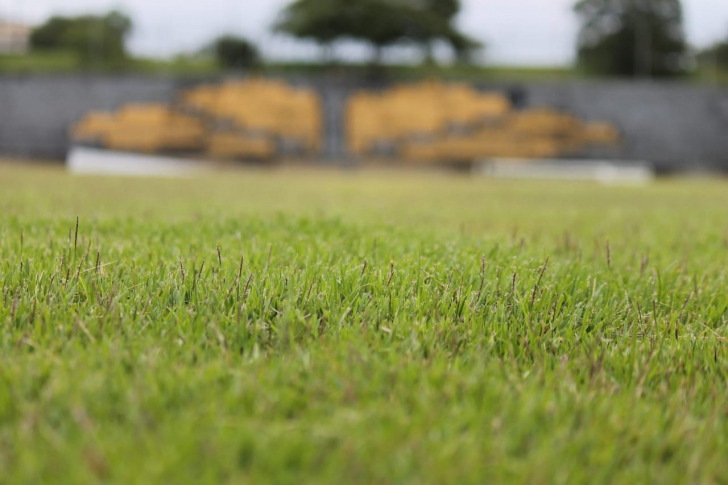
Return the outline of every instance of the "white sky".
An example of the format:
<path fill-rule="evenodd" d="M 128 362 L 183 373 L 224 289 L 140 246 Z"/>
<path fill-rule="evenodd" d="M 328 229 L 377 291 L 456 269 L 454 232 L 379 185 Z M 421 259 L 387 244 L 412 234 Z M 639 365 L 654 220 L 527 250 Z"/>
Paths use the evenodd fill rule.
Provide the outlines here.
<path fill-rule="evenodd" d="M 75 14 L 89 12 L 102 12 L 115 7 L 134 17 L 135 29 L 131 41 L 133 51 L 142 55 L 161 56 L 194 51 L 221 33 L 227 32 L 240 34 L 257 41 L 266 55 L 280 60 L 310 58 L 317 52 L 314 46 L 300 43 L 284 37 L 271 35 L 269 29 L 279 11 L 290 0 L 0 0 L 0 17 L 39 23 L 52 14 Z M 464 8 L 458 22 L 467 33 L 487 43 L 486 60 L 499 64 L 564 64 L 572 61 L 577 24 L 571 9 L 576 0 L 463 0 Z M 728 36 L 728 0 L 683 0 L 686 11 L 687 30 L 691 44 L 701 47 Z M 366 55 L 366 51 L 355 46 L 344 46 L 340 51 L 340 56 L 359 57 Z"/>

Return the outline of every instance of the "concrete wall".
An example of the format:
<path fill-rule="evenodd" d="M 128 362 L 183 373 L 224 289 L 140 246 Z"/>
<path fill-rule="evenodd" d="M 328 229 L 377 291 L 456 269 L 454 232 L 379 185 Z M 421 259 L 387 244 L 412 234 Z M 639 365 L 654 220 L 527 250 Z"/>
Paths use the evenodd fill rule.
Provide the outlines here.
<path fill-rule="evenodd" d="M 521 84 L 526 93 L 527 106 L 547 106 L 567 110 L 587 120 L 609 121 L 619 127 L 626 139 L 618 150 L 594 151 L 584 156 L 651 161 L 663 170 L 694 169 L 728 169 L 728 89 L 676 84 L 608 82 L 533 83 Z M 202 79 L 182 79 L 159 76 L 90 76 L 76 75 L 34 76 L 0 76 L 0 155 L 17 157 L 63 159 L 68 146 L 67 128 L 90 110 L 111 110 L 131 102 L 171 102 L 179 89 L 198 83 Z M 324 144 L 327 159 L 341 160 L 346 157 L 343 109 L 348 94 L 364 87 L 361 83 L 338 79 L 300 79 L 291 79 L 293 84 L 317 88 L 322 95 L 326 120 L 326 137 Z M 481 84 L 482 89 L 506 90 L 514 85 L 500 84 Z"/>
<path fill-rule="evenodd" d="M 154 77 L 61 76 L 12 76 L 0 77 L 0 155 L 33 158 L 64 159 L 68 144 L 68 128 L 90 110 L 113 110 L 128 102 L 167 102 L 173 99 L 177 84 L 168 78 Z"/>
<path fill-rule="evenodd" d="M 530 105 L 549 106 L 567 110 L 587 120 L 603 120 L 612 122 L 620 129 L 624 137 L 623 146 L 613 154 L 616 158 L 651 161 L 664 170 L 689 169 L 717 169 L 728 170 L 728 89 L 672 84 L 642 83 L 600 83 L 543 84 L 528 86 Z"/>

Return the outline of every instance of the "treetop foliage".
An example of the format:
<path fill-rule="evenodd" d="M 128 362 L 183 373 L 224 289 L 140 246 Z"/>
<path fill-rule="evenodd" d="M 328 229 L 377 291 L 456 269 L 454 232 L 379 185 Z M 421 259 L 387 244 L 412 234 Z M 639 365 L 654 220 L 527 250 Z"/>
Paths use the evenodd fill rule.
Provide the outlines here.
<path fill-rule="evenodd" d="M 683 26 L 684 16 L 681 0 L 580 0 L 574 7 L 581 24 L 578 42 L 578 59 L 581 66 L 596 74 L 622 76 L 647 77 L 662 77 L 682 74 L 686 68 L 685 62 L 688 47 Z"/>
<path fill-rule="evenodd" d="M 420 46 L 428 57 L 435 42 L 443 41 L 450 45 L 458 55 L 462 56 L 481 45 L 458 30 L 454 24 L 454 18 L 459 13 L 461 5 L 459 0 L 295 0 L 282 13 L 274 29 L 298 38 L 312 40 L 325 46 L 344 39 L 366 42 L 378 50 L 400 43 L 409 42 Z"/>
<path fill-rule="evenodd" d="M 103 16 L 97 16 L 89 15 L 77 17 L 64 17 L 56 16 L 51 18 L 32 32 L 30 38 L 31 49 L 40 51 L 63 50 L 75 52 L 84 63 L 89 63 L 98 61 L 111 62 L 123 60 L 127 58 L 125 41 L 133 26 L 132 20 L 124 14 L 117 11 L 113 11 Z"/>
<path fill-rule="evenodd" d="M 725 40 L 717 43 L 710 47 L 702 51 L 699 55 L 699 60 L 705 63 L 713 64 L 728 69 L 728 35 Z"/>
<path fill-rule="evenodd" d="M 225 35 L 216 40 L 213 47 L 214 53 L 219 65 L 224 68 L 229 69 L 247 69 L 252 68 L 258 65 L 260 61 L 260 54 L 256 46 L 250 41 L 244 38 L 229 35 Z"/>

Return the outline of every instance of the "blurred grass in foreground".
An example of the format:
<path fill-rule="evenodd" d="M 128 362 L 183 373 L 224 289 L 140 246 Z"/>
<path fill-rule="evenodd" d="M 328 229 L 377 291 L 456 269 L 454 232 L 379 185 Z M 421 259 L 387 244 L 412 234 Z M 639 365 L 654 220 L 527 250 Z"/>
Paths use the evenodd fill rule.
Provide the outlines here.
<path fill-rule="evenodd" d="M 589 184 L 504 182 L 451 177 L 300 172 L 227 174 L 194 180 L 149 180 L 73 178 L 58 170 L 0 167 L 0 483 L 66 482 L 165 483 L 710 483 L 728 481 L 724 458 L 728 452 L 727 337 L 728 192 L 723 182 L 663 182 L 647 188 L 608 188 Z"/>

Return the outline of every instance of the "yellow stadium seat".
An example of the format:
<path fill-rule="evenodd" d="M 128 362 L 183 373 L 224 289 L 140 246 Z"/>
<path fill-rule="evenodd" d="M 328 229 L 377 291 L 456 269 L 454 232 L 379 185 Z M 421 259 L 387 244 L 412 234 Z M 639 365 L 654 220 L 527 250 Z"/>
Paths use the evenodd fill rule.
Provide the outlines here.
<path fill-rule="evenodd" d="M 248 137 L 234 133 L 216 133 L 209 136 L 207 147 L 207 153 L 214 158 L 229 159 L 269 159 L 275 157 L 275 145 L 271 139 L 264 137 Z"/>
<path fill-rule="evenodd" d="M 319 151 L 323 116 L 319 96 L 311 90 L 294 88 L 280 81 L 260 79 L 251 79 L 245 81 L 228 83 L 217 87 L 205 86 L 196 88 L 182 95 L 182 102 L 190 108 L 201 112 L 218 120 L 231 122 L 236 129 L 252 134 L 259 134 L 290 139 L 307 148 L 310 153 Z"/>
<path fill-rule="evenodd" d="M 71 128 L 71 138 L 76 141 L 95 141 L 99 140 L 109 131 L 113 128 L 115 121 L 114 115 L 109 113 L 99 113 L 93 112 L 88 114 L 77 124 Z"/>
<path fill-rule="evenodd" d="M 620 135 L 617 129 L 609 123 L 589 123 L 584 128 L 584 137 L 587 142 L 594 144 L 617 145 L 620 141 Z"/>

